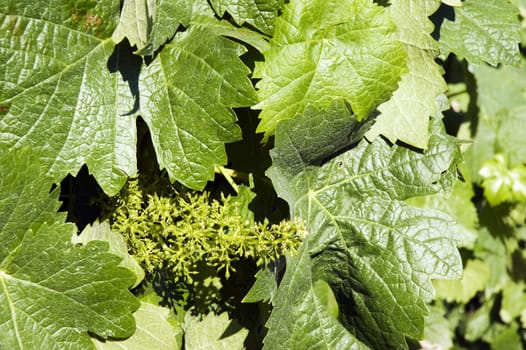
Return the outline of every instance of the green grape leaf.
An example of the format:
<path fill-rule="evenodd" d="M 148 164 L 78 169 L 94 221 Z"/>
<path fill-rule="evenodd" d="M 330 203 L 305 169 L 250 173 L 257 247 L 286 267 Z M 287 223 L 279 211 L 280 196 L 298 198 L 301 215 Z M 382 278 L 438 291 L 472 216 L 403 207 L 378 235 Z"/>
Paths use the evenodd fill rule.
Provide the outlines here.
<path fill-rule="evenodd" d="M 196 28 L 177 35 L 150 64 L 143 68 L 141 59 L 132 55 L 125 45 L 119 45 L 113 54 L 114 43 L 108 36 L 113 28 L 91 13 L 89 19 L 100 27 L 101 32 L 92 33 L 95 29 L 90 26 L 67 27 L 70 14 L 59 11 L 48 11 L 50 4 L 37 2 L 29 8 L 12 4 L 11 0 L 0 7 L 0 61 L 7 63 L 2 68 L 0 86 L 0 143 L 8 145 L 10 149 L 29 147 L 44 160 L 54 181 L 58 181 L 69 173 L 75 173 L 85 163 L 106 193 L 112 195 L 120 189 L 128 176 L 135 176 L 137 169 L 135 152 L 136 134 L 136 116 L 139 112 L 149 125 L 160 165 L 168 170 L 171 177 L 192 188 L 201 189 L 213 175 L 214 166 L 226 163 L 224 143 L 239 139 L 240 133 L 232 107 L 248 106 L 256 102 L 256 94 L 247 76 L 249 70 L 237 57 L 245 51 L 244 47 L 208 30 Z M 100 17 L 110 22 L 113 8 L 99 4 L 92 11 L 102 7 Z M 54 8 L 70 3 L 64 0 L 54 2 Z"/>
<path fill-rule="evenodd" d="M 226 11 L 229 13 L 237 24 L 241 26 L 245 23 L 250 24 L 262 32 L 269 35 L 273 34 L 274 22 L 279 10 L 281 9 L 283 0 L 211 0 L 210 3 L 219 17 L 223 17 Z"/>
<path fill-rule="evenodd" d="M 457 181 L 454 186 L 451 192 L 446 194 L 441 193 L 428 196 L 414 197 L 407 200 L 406 203 L 413 206 L 424 208 L 436 209 L 442 211 L 455 218 L 457 222 L 454 230 L 457 234 L 456 238 L 458 247 L 473 248 L 474 243 L 477 238 L 478 232 L 478 220 L 477 211 L 474 204 L 471 200 L 475 195 L 471 182 L 465 182 Z"/>
<path fill-rule="evenodd" d="M 343 99 L 348 102 L 359 121 L 369 116 L 379 104 L 387 100 L 396 89 L 401 76 L 406 70 L 406 55 L 401 43 L 396 39 L 396 29 L 385 9 L 367 0 L 349 0 L 341 1 L 309 0 L 292 2 L 284 6 L 283 14 L 276 19 L 274 36 L 271 40 L 269 49 L 264 52 L 265 62 L 256 66 L 254 76 L 262 79 L 256 84 L 261 102 L 252 108 L 261 110 L 258 131 L 265 132 L 266 137 L 273 134 L 278 123 L 302 113 L 308 104 L 318 108 L 325 108 L 335 99 Z"/>
<path fill-rule="evenodd" d="M 380 135 L 387 137 L 393 143 L 399 140 L 418 148 L 427 149 L 429 134 L 428 135 L 429 117 L 436 112 L 435 99 L 446 90 L 446 85 L 442 75 L 441 67 L 434 61 L 439 53 L 438 45 L 430 34 L 434 27 L 427 17 L 436 11 L 440 4 L 440 0 L 430 0 L 417 2 L 409 0 L 394 0 L 387 9 L 397 27 L 395 37 L 402 42 L 407 53 L 407 61 L 409 72 L 403 75 L 398 88 L 393 94 L 392 98 L 378 107 L 381 114 L 376 118 L 376 122 L 367 134 L 368 139 L 373 139 Z"/>
<path fill-rule="evenodd" d="M 121 234 L 111 231 L 110 224 L 106 221 L 101 223 L 97 220 L 93 224 L 86 226 L 80 235 L 74 234 L 72 238 L 72 243 L 77 244 L 87 244 L 88 242 L 96 240 L 108 242 L 109 246 L 109 252 L 121 258 L 121 262 L 119 266 L 123 267 L 133 272 L 135 276 L 135 282 L 131 285 L 130 289 L 137 287 L 145 277 L 145 272 L 141 267 L 128 252 L 125 240 Z"/>
<path fill-rule="evenodd" d="M 493 159 L 496 153 L 502 153 L 512 167 L 522 164 L 526 161 L 526 139 L 521 131 L 526 127 L 526 65 L 522 59 L 523 67 L 515 67 L 503 66 L 496 68 L 485 65 L 473 65 L 471 69 L 476 79 L 477 85 L 478 104 L 480 111 L 476 131 L 472 136 L 473 140 L 465 155 L 466 163 L 464 167 L 472 180 L 478 183 L 481 179 L 479 171 L 486 162 Z"/>
<path fill-rule="evenodd" d="M 182 329 L 180 326 L 174 327 L 170 321 L 170 309 L 145 302 L 141 302 L 141 306 L 133 315 L 135 319 L 136 327 L 135 333 L 129 338 L 122 340 L 110 340 L 102 341 L 93 337 L 93 342 L 96 348 L 100 350 L 125 350 L 164 349 L 177 350 L 182 349 Z"/>
<path fill-rule="evenodd" d="M 71 238 L 76 229 L 73 224 L 64 223 L 65 214 L 55 212 L 59 205 L 57 191 L 49 192 L 51 181 L 44 176 L 45 167 L 25 149 L 7 152 L 3 146 L 0 150 L 0 211 L 2 215 L 0 222 L 0 347 L 7 349 L 42 348 L 46 349 L 63 348 L 84 350 L 93 348 L 89 334 L 94 334 L 101 338 L 126 338 L 136 330 L 132 312 L 139 306 L 137 301 L 127 289 L 134 281 L 134 275 L 128 270 L 118 266 L 120 258 L 108 252 L 108 243 L 95 240 L 82 246 L 72 245 Z M 23 172 L 32 176 L 19 176 Z"/>
<path fill-rule="evenodd" d="M 249 330 L 241 328 L 235 324 L 235 322 L 230 320 L 227 313 L 223 313 L 219 315 L 209 314 L 200 321 L 196 318 L 192 318 L 185 322 L 185 350 L 231 350 L 244 349 L 244 342 Z"/>
<path fill-rule="evenodd" d="M 29 147 L 44 160 L 53 179 L 59 181 L 69 173 L 75 173 L 85 163 L 107 193 L 115 194 L 125 182 L 127 174 L 132 176 L 136 171 L 135 148 L 135 118 L 125 115 L 134 103 L 128 87 L 118 74 L 111 72 L 105 67 L 115 45 L 109 37 L 114 27 L 118 10 L 118 2 L 101 2 L 89 1 L 84 4 L 87 8 L 76 8 L 72 2 L 64 0 L 35 1 L 28 5 L 24 2 L 4 1 L 0 4 L 0 70 L 0 105 L 3 111 L 0 115 L 0 142 L 12 148 Z"/>
<path fill-rule="evenodd" d="M 502 121 L 508 120 L 507 115 L 509 114 L 504 110 L 500 113 L 489 117 L 483 113 L 480 113 L 476 132 L 473 138 L 472 143 L 467 145 L 467 149 L 464 154 L 465 162 L 462 166 L 462 171 L 467 174 L 469 179 L 474 182 L 480 182 L 481 178 L 478 172 L 485 162 L 493 158 L 498 149 L 497 134 Z"/>
<path fill-rule="evenodd" d="M 236 26 L 229 21 L 225 20 L 217 20 L 217 17 L 207 0 L 193 0 L 192 14 L 190 22 L 190 26 L 204 27 L 212 31 L 218 35 L 222 35 L 227 37 L 231 37 L 248 44 L 252 46 L 261 52 L 265 51 L 268 47 L 268 36 L 248 28 Z"/>
<path fill-rule="evenodd" d="M 520 28 L 518 9 L 506 0 L 487 0 L 483 1 L 473 0 L 465 0 L 460 7 L 454 7 L 454 20 L 447 20 L 441 25 L 439 42 L 441 53 L 445 56 L 452 52 L 466 59 L 472 63 L 481 63 L 485 62 L 495 66 L 501 63 L 519 66 L 520 60 L 519 44 L 520 40 L 519 32 Z"/>
<path fill-rule="evenodd" d="M 452 228 L 453 219 L 438 211 L 411 207 L 401 201 L 413 196 L 436 193 L 450 188 L 456 173 L 456 164 L 459 160 L 459 149 L 456 141 L 445 134 L 439 118 L 432 119 L 429 149 L 422 154 L 400 146 L 390 146 L 386 141 L 378 139 L 371 143 L 363 141 L 354 148 L 318 166 L 290 167 L 281 158 L 299 157 L 309 141 L 291 131 L 300 119 L 281 122 L 276 135 L 276 147 L 271 154 L 274 162 L 268 173 L 275 184 L 278 194 L 289 203 L 292 217 L 304 221 L 309 235 L 300 249 L 299 257 L 290 258 L 283 280 L 273 301 L 274 310 L 268 322 L 269 332 L 265 341 L 268 348 L 274 348 L 272 344 L 285 343 L 284 348 L 307 348 L 316 342 L 322 342 L 320 334 L 311 330 L 325 322 L 324 317 L 317 311 L 321 301 L 313 299 L 315 282 L 321 278 L 330 285 L 337 299 L 341 312 L 340 321 L 355 338 L 373 348 L 403 348 L 406 336 L 417 339 L 423 336 L 424 316 L 427 311 L 425 302 L 433 297 L 434 291 L 430 279 L 448 279 L 460 277 L 462 271 L 460 257 L 454 243 Z M 319 348 L 332 348 L 331 344 L 325 343 Z M 355 343 L 346 335 L 349 345 Z M 318 120 L 326 118 L 321 112 Z M 321 132 L 317 137 L 325 137 Z"/>
<path fill-rule="evenodd" d="M 112 36 L 113 40 L 118 43 L 126 37 L 131 45 L 137 47 L 137 54 L 148 56 L 152 56 L 157 49 L 175 34 L 180 24 L 188 26 L 192 12 L 192 2 L 184 0 L 125 0 L 123 4 L 120 20 Z"/>
<path fill-rule="evenodd" d="M 140 100 L 141 114 L 152 133 L 152 138 L 160 166 L 167 169 L 170 177 L 179 181 L 189 188 L 202 189 L 208 180 L 214 178 L 214 166 L 226 164 L 225 142 L 232 142 L 241 138 L 241 131 L 236 124 L 236 116 L 230 107 L 250 106 L 256 99 L 255 92 L 247 76 L 249 71 L 238 56 L 245 52 L 245 47 L 220 36 L 205 27 L 193 27 L 186 32 L 178 34 L 141 73 L 139 84 L 141 92 Z"/>
<path fill-rule="evenodd" d="M 477 91 L 477 103 L 483 114 L 489 116 L 493 116 L 504 109 L 513 110 L 520 110 L 524 105 L 526 101 L 526 82 L 524 78 L 526 78 L 526 59 L 521 59 L 521 67 L 516 67 L 504 65 L 497 68 L 482 64 L 478 65 L 471 64 L 469 68 L 471 73 L 475 76 Z"/>
<path fill-rule="evenodd" d="M 280 137 L 280 148 L 273 151 L 276 155 L 273 160 L 274 166 L 270 172 L 276 173 L 273 179 L 274 186 L 286 187 L 293 176 L 305 169 L 307 165 L 317 165 L 349 146 L 358 142 L 362 138 L 364 131 L 370 126 L 371 120 L 358 123 L 342 100 L 336 100 L 325 109 L 319 109 L 312 106 L 307 106 L 303 114 L 298 115 L 291 121 L 284 121 L 287 125 L 287 133 L 295 137 Z M 298 152 L 289 152 L 287 148 L 296 149 Z M 282 181 L 286 182 L 281 186 Z"/>
<path fill-rule="evenodd" d="M 462 279 L 453 281 L 437 280 L 433 283 L 436 290 L 437 297 L 442 298 L 450 302 L 468 303 L 476 294 L 479 291 L 483 290 L 489 280 L 490 274 L 490 269 L 486 263 L 480 260 L 477 259 L 473 260 L 469 260 L 464 269 Z"/>
<path fill-rule="evenodd" d="M 341 349 L 364 350 L 369 348 L 359 340 L 340 323 L 331 313 L 324 302 L 320 299 L 315 290 L 316 280 L 313 271 L 314 267 L 309 251 L 308 242 L 301 247 L 295 259 L 288 259 L 286 272 L 278 290 L 277 294 L 273 300 L 273 311 L 266 325 L 269 330 L 264 340 L 264 349 Z M 343 312 L 349 312 L 345 308 Z"/>
<path fill-rule="evenodd" d="M 121 42 L 126 36 L 131 46 L 135 46 L 139 49 L 144 48 L 148 42 L 151 29 L 156 8 L 155 0 L 124 0 L 119 22 L 112 36 L 113 40 L 117 43 Z"/>

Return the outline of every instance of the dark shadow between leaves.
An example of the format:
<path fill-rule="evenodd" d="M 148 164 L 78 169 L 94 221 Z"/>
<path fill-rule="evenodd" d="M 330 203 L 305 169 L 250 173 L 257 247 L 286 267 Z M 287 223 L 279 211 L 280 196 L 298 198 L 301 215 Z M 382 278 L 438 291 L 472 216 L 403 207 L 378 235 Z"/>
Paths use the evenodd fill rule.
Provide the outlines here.
<path fill-rule="evenodd" d="M 374 0 L 374 3 L 378 5 L 383 7 L 387 7 L 391 6 L 390 2 L 388 1 L 390 0 Z"/>
<path fill-rule="evenodd" d="M 127 82 L 133 97 L 134 97 L 134 104 L 131 110 L 123 115 L 131 115 L 139 110 L 140 106 L 140 96 L 138 80 L 142 64 L 142 60 L 140 56 L 138 56 L 133 53 L 134 49 L 130 45 L 127 39 L 125 39 L 115 46 L 114 50 L 107 62 L 107 68 L 112 73 L 119 72 L 125 82 Z"/>
<path fill-rule="evenodd" d="M 107 198 L 95 179 L 90 173 L 87 166 L 83 165 L 76 176 L 70 174 L 63 179 L 60 184 L 60 200 L 62 204 L 59 211 L 63 212 L 67 212 L 67 221 L 72 222 L 76 224 L 80 233 L 88 224 L 92 224 L 100 215 L 101 211 L 100 203 L 104 203 Z M 94 200 L 94 198 L 99 198 L 99 200 Z"/>
<path fill-rule="evenodd" d="M 226 144 L 225 148 L 229 159 L 228 167 L 245 174 L 253 174 L 254 186 L 253 190 L 256 194 L 254 200 L 250 203 L 249 207 L 255 214 L 256 221 L 262 221 L 266 218 L 272 223 L 277 223 L 288 217 L 289 208 L 286 202 L 277 197 L 273 186 L 269 179 L 266 177 L 265 173 L 272 163 L 269 153 L 269 150 L 273 148 L 273 138 L 271 137 L 266 143 L 262 143 L 263 135 L 256 132 L 259 121 L 258 112 L 247 108 L 236 108 L 235 112 L 238 118 L 238 124 L 242 131 L 243 136 L 241 140 L 233 143 Z"/>
<path fill-rule="evenodd" d="M 423 149 L 419 148 L 404 142 L 405 141 L 397 140 L 396 143 L 397 146 L 409 149 L 410 150 L 413 152 L 421 154 L 424 154 L 425 152 Z"/>
<path fill-rule="evenodd" d="M 440 38 L 440 30 L 443 23 L 445 19 L 451 21 L 455 21 L 455 12 L 453 7 L 447 5 L 441 4 L 439 8 L 435 13 L 430 16 L 430 19 L 433 23 L 435 27 L 431 35 L 437 42 Z"/>

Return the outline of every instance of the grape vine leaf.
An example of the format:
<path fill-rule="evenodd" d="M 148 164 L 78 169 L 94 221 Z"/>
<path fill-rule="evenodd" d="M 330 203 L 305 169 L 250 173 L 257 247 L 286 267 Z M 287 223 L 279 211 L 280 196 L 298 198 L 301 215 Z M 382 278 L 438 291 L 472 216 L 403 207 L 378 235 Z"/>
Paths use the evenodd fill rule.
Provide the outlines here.
<path fill-rule="evenodd" d="M 526 127 L 526 70 L 525 61 L 521 60 L 523 66 L 519 67 L 502 66 L 497 69 L 486 65 L 472 65 L 471 70 L 476 79 L 477 87 L 477 103 L 480 110 L 477 126 L 472 136 L 472 143 L 465 155 L 466 163 L 464 167 L 474 182 L 480 181 L 479 171 L 484 163 L 494 158 L 495 154 L 502 153 L 509 162 L 511 167 L 521 164 L 526 160 L 526 139 L 521 131 Z"/>
<path fill-rule="evenodd" d="M 262 52 L 268 47 L 268 36 L 248 28 L 236 26 L 226 20 L 217 20 L 217 16 L 207 0 L 193 0 L 192 14 L 189 26 L 205 27 L 218 35 L 234 38 L 238 41 L 251 45 L 259 51 Z"/>
<path fill-rule="evenodd" d="M 261 102 L 252 107 L 261 110 L 258 132 L 264 132 L 266 137 L 274 134 L 276 126 L 280 121 L 292 118 L 297 114 L 301 114 L 307 105 L 311 104 L 318 108 L 325 108 L 335 99 L 341 98 L 349 102 L 358 120 L 364 119 L 381 103 L 388 99 L 396 88 L 402 74 L 406 72 L 406 55 L 401 43 L 395 39 L 396 28 L 385 9 L 369 0 L 307 0 L 292 2 L 284 6 L 283 14 L 275 20 L 274 36 L 270 42 L 270 48 L 264 52 L 265 61 L 255 66 L 254 77 L 262 79 L 256 84 Z"/>
<path fill-rule="evenodd" d="M 36 1 L 29 6 L 12 1 L 3 1 L 0 5 L 0 61 L 5 62 L 0 67 L 0 142 L 11 149 L 29 147 L 44 160 L 54 181 L 58 182 L 68 173 L 75 173 L 85 163 L 106 193 L 110 195 L 117 193 L 128 177 L 135 175 L 137 170 L 135 150 L 136 138 L 136 115 L 141 114 L 150 128 L 161 167 L 166 167 L 172 179 L 177 179 L 189 187 L 200 190 L 213 175 L 214 166 L 227 162 L 223 143 L 237 140 L 241 134 L 231 107 L 252 105 L 256 100 L 255 91 L 246 75 L 250 72 L 238 56 L 244 52 L 244 47 L 220 36 L 210 30 L 195 28 L 180 34 L 147 66 L 142 67 L 140 58 L 134 57 L 125 45 L 119 45 L 112 56 L 114 43 L 110 36 L 115 26 L 118 3 L 99 2 L 87 11 L 86 19 L 80 24 L 81 15 L 69 11 L 73 3 L 65 0 L 51 2 Z"/>
<path fill-rule="evenodd" d="M 301 118 L 281 122 L 276 135 L 276 148 L 272 151 L 273 165 L 268 172 L 279 195 L 287 201 L 291 209 L 291 217 L 305 221 L 309 235 L 299 251 L 299 256 L 290 258 L 283 280 L 273 301 L 274 310 L 268 322 L 269 331 L 265 341 L 266 348 L 274 348 L 277 343 L 285 344 L 283 348 L 307 348 L 315 344 L 320 348 L 333 348 L 329 340 L 344 337 L 351 344 L 357 344 L 356 339 L 373 348 L 401 348 L 407 336 L 417 339 L 422 337 L 426 310 L 425 302 L 433 297 L 434 291 L 429 279 L 448 279 L 460 277 L 462 270 L 460 257 L 454 243 L 454 234 L 450 231 L 454 220 L 442 212 L 408 206 L 401 201 L 413 196 L 430 194 L 450 189 L 456 174 L 456 165 L 460 156 L 457 142 L 445 134 L 439 118 L 434 118 L 430 126 L 429 150 L 421 153 L 399 146 L 389 146 L 385 140 L 378 139 L 371 143 L 363 141 L 353 148 L 320 165 L 305 164 L 304 168 L 289 167 L 286 159 L 299 158 L 306 141 L 290 130 Z M 327 323 L 319 301 L 313 295 L 313 287 L 320 278 L 332 287 L 341 311 L 340 321 L 349 334 L 336 336 L 334 327 L 312 331 Z M 315 137 L 323 138 L 329 136 L 319 132 Z M 322 336 L 324 332 L 331 332 L 328 340 Z M 327 117 L 320 113 L 318 122 Z M 290 148 L 291 139 L 295 146 Z"/>
<path fill-rule="evenodd" d="M 159 306 L 146 302 L 141 302 L 141 306 L 133 315 L 135 319 L 136 327 L 135 333 L 129 338 L 122 340 L 112 340 L 102 341 L 93 337 L 93 342 L 96 348 L 100 350 L 123 350 L 166 349 L 177 350 L 182 349 L 182 330 L 180 326 L 174 327 L 170 321 L 170 310 L 164 307 Z"/>
<path fill-rule="evenodd" d="M 118 12 L 118 2 L 86 2 L 87 9 L 77 9 L 72 2 L 64 0 L 50 1 L 35 1 L 30 4 L 14 1 L 1 1 L 0 6 L 0 75 L 0 104 L 3 108 L 0 117 L 0 142 L 14 148 L 29 147 L 45 161 L 54 180 L 59 181 L 69 173 L 76 173 L 85 162 L 106 193 L 113 194 L 124 184 L 127 174 L 135 174 L 136 162 L 134 155 L 135 133 L 135 119 L 125 115 L 134 103 L 127 84 L 116 74 L 112 74 L 105 66 L 114 46 L 109 36 L 113 30 Z"/>
<path fill-rule="evenodd" d="M 130 336 L 136 330 L 132 312 L 139 306 L 138 302 L 128 290 L 135 278 L 129 270 L 118 266 L 120 258 L 108 252 L 107 242 L 93 241 L 83 246 L 75 246 L 70 240 L 76 229 L 72 223 L 65 223 L 65 214 L 56 212 L 59 206 L 57 190 L 48 193 L 52 181 L 44 176 L 45 167 L 26 149 L 8 152 L 5 147 L 0 147 L 0 211 L 2 215 L 0 223 L 0 347 L 5 349 L 46 348 L 93 349 L 88 332 L 104 339 L 109 337 L 122 338 Z"/>
<path fill-rule="evenodd" d="M 331 314 L 329 310 L 315 292 L 315 284 L 317 280 L 314 272 L 315 268 L 309 252 L 310 239 L 302 247 L 294 259 L 287 259 L 287 270 L 278 290 L 277 294 L 273 300 L 273 311 L 266 325 L 269 330 L 264 340 L 264 349 L 341 349 L 364 350 L 369 348 L 350 332 L 335 318 Z"/>
<path fill-rule="evenodd" d="M 188 26 L 192 12 L 192 2 L 185 0 L 125 0 L 123 6 L 119 22 L 112 36 L 113 40 L 117 43 L 127 37 L 131 46 L 137 46 L 136 54 L 148 56 L 152 56 L 158 48 L 174 35 L 180 24 Z"/>
<path fill-rule="evenodd" d="M 490 329 L 491 323 L 491 318 L 492 308 L 495 302 L 495 297 L 493 296 L 483 303 L 478 309 L 473 312 L 469 314 L 465 321 L 463 326 L 464 330 L 464 336 L 466 340 L 473 342 L 482 337 L 486 337 Z"/>
<path fill-rule="evenodd" d="M 262 32 L 268 35 L 273 33 L 275 19 L 282 6 L 283 0 L 211 0 L 210 3 L 218 16 L 223 17 L 226 11 L 229 13 L 237 24 L 241 26 L 245 23 L 249 23 Z"/>
<path fill-rule="evenodd" d="M 526 82 L 524 79 L 526 76 L 526 59 L 521 59 L 521 67 L 516 67 L 504 65 L 497 68 L 486 65 L 470 65 L 470 71 L 474 76 L 476 81 L 477 95 L 477 104 L 484 115 L 492 117 L 502 110 L 507 109 L 512 111 L 519 110 L 523 107 L 526 101 Z"/>
<path fill-rule="evenodd" d="M 520 37 L 519 33 L 520 25 L 518 9 L 507 0 L 488 0 L 484 1 L 467 0 L 462 3 L 462 7 L 454 7 L 454 20 L 445 20 L 441 27 L 439 41 L 441 53 L 445 56 L 452 52 L 461 57 L 465 58 L 472 63 L 481 63 L 485 62 L 495 66 L 500 63 L 514 65 L 520 65 L 520 54 L 519 49 Z"/>
<path fill-rule="evenodd" d="M 380 113 L 367 136 L 371 140 L 382 134 L 394 143 L 398 140 L 421 149 L 426 149 L 428 145 L 429 117 L 436 112 L 435 101 L 438 95 L 444 92 L 447 86 L 442 76 L 441 67 L 434 61 L 439 53 L 438 43 L 429 35 L 433 30 L 433 26 L 428 17 L 436 11 L 440 4 L 440 0 L 430 0 L 417 2 L 409 0 L 394 0 L 387 10 L 397 27 L 395 37 L 402 43 L 407 54 L 407 62 L 409 71 L 403 75 L 398 88 L 393 94 L 392 98 L 378 107 Z"/>
<path fill-rule="evenodd" d="M 291 148 L 298 152 L 285 152 L 274 159 L 274 166 L 270 172 L 280 173 L 274 177 L 274 185 L 280 185 L 275 181 L 287 180 L 283 187 L 287 187 L 290 175 L 294 175 L 305 169 L 306 165 L 319 165 L 328 158 L 341 151 L 347 147 L 358 142 L 362 137 L 364 133 L 370 126 L 372 120 L 358 122 L 345 103 L 341 100 L 335 100 L 326 109 L 319 109 L 310 105 L 306 107 L 304 113 L 294 116 L 294 122 L 287 122 L 287 134 L 294 134 L 294 138 L 282 137 L 280 143 L 282 149 Z"/>
<path fill-rule="evenodd" d="M 156 8 L 155 0 L 124 0 L 119 22 L 115 30 L 112 35 L 112 39 L 117 43 L 121 42 L 126 36 L 131 46 L 135 46 L 139 49 L 144 48 L 147 44 L 153 23 L 153 19 Z"/>
<path fill-rule="evenodd" d="M 185 322 L 185 349 L 190 350 L 239 350 L 244 349 L 244 342 L 249 330 L 243 328 L 236 330 L 238 327 L 234 321 L 230 320 L 227 313 L 223 313 L 219 315 L 215 315 L 210 313 L 200 321 L 194 317 Z"/>
<path fill-rule="evenodd" d="M 227 164 L 224 143 L 239 140 L 242 132 L 236 123 L 236 116 L 230 107 L 240 107 L 252 105 L 257 99 L 253 86 L 247 76 L 249 70 L 238 57 L 247 50 L 243 46 L 223 37 L 206 27 L 194 26 L 185 32 L 177 34 L 173 41 L 167 44 L 152 62 L 144 68 L 139 79 L 141 114 L 152 133 L 152 138 L 160 167 L 167 169 L 171 178 L 176 179 L 188 187 L 201 190 L 208 180 L 214 177 L 214 166 Z"/>
<path fill-rule="evenodd" d="M 442 211 L 455 218 L 457 222 L 453 231 L 457 234 L 455 238 L 457 242 L 457 246 L 472 249 L 478 235 L 479 222 L 478 221 L 477 210 L 474 204 L 471 200 L 475 195 L 471 181 L 462 182 L 458 180 L 454 185 L 451 193 L 439 193 L 427 196 L 414 197 L 406 200 L 407 204 L 417 207 L 435 209 Z"/>

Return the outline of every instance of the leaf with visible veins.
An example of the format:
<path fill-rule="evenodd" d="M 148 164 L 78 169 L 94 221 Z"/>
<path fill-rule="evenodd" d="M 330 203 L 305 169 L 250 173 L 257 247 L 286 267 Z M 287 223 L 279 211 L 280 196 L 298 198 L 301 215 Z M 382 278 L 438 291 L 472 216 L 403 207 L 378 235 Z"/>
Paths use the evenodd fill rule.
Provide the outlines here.
<path fill-rule="evenodd" d="M 126 338 L 136 330 L 132 312 L 140 305 L 127 288 L 136 280 L 131 271 L 118 266 L 121 258 L 109 253 L 107 242 L 93 241 L 83 246 L 74 245 L 70 240 L 76 229 L 75 225 L 65 222 L 65 214 L 56 212 L 60 203 L 57 201 L 58 191 L 49 192 L 51 182 L 42 171 L 46 168 L 26 149 L 8 152 L 3 146 L 0 150 L 0 210 L 2 214 L 0 228 L 0 349 L 63 348 L 84 350 L 93 348 L 88 332 L 103 338 Z M 31 173 L 31 177 L 20 176 L 21 173 Z"/>

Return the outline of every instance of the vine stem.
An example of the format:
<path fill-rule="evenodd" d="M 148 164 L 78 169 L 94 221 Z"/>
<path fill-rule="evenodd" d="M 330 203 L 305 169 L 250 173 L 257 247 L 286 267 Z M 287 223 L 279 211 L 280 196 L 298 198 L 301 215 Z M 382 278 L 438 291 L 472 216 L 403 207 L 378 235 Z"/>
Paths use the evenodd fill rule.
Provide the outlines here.
<path fill-rule="evenodd" d="M 248 183 L 248 176 L 246 173 L 240 172 L 237 171 L 229 168 L 226 168 L 222 166 L 216 166 L 215 168 L 215 172 L 220 174 L 224 176 L 224 177 L 228 182 L 237 194 L 238 192 L 239 194 L 239 189 L 234 179 L 236 179 L 239 181 Z"/>

